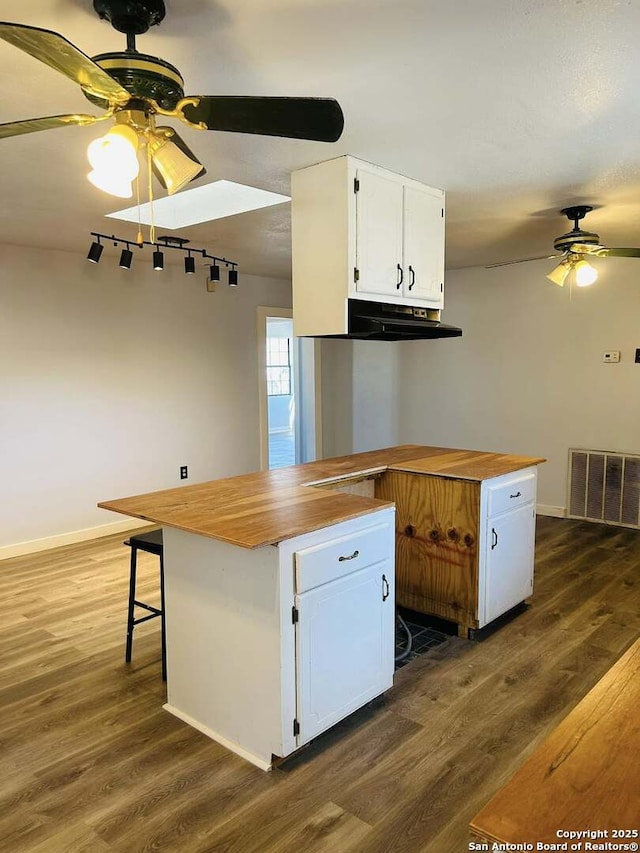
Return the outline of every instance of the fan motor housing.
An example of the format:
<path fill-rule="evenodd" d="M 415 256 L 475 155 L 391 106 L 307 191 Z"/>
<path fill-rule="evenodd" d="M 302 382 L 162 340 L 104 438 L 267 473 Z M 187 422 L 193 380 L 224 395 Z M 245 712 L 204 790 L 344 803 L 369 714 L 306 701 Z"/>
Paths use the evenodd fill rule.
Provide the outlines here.
<path fill-rule="evenodd" d="M 584 231 L 578 228 L 564 234 L 558 237 L 554 240 L 554 248 L 556 251 L 563 252 L 569 251 L 573 245 L 577 244 L 594 245 L 599 245 L 600 239 L 598 234 Z"/>
<path fill-rule="evenodd" d="M 122 85 L 135 99 L 156 101 L 163 109 L 173 110 L 180 99 L 184 97 L 184 81 L 177 68 L 164 60 L 157 57 L 136 52 L 110 52 L 91 57 L 99 66 Z M 106 100 L 84 91 L 85 96 L 93 103 L 105 110 L 109 105 Z"/>

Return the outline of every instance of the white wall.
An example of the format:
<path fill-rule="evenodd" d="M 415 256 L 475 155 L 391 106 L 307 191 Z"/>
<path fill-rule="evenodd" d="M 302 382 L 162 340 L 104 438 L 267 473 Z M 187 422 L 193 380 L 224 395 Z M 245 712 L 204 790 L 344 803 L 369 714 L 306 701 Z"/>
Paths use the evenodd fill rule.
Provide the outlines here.
<path fill-rule="evenodd" d="M 242 276 L 238 289 L 219 285 L 216 293 L 206 293 L 204 271 L 185 277 L 181 264 L 153 273 L 146 251 L 128 272 L 117 268 L 118 251 L 107 247 L 99 265 L 90 265 L 82 255 L 5 246 L 0 248 L 0 547 L 107 524 L 122 517 L 96 508 L 96 501 L 180 485 L 178 466 L 188 464 L 190 483 L 259 469 L 259 444 L 255 310 L 256 305 L 291 306 L 290 282 Z"/>
<path fill-rule="evenodd" d="M 605 259 L 596 262 L 601 278 L 591 288 L 559 288 L 545 280 L 551 262 L 534 262 L 490 270 L 474 269 L 447 272 L 445 322 L 463 327 L 463 338 L 399 343 L 399 443 L 411 442 L 541 456 L 550 460 L 540 467 L 538 503 L 552 507 L 565 507 L 568 451 L 570 446 L 640 453 L 640 364 L 634 364 L 635 347 L 640 347 L 640 260 Z M 603 350 L 621 349 L 623 359 L 619 365 L 602 363 Z"/>
<path fill-rule="evenodd" d="M 392 342 L 333 340 L 322 340 L 322 375 L 323 443 L 324 456 L 328 457 L 369 450 L 398 444 L 399 430 L 399 348 Z"/>

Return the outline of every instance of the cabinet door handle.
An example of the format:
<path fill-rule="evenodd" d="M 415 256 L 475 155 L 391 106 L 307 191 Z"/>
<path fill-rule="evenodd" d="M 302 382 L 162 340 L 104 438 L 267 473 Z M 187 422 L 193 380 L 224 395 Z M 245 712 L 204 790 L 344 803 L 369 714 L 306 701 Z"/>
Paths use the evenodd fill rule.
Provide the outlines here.
<path fill-rule="evenodd" d="M 515 494 L 510 494 L 510 498 L 512 499 L 517 498 L 521 496 L 521 492 L 519 491 Z"/>
<path fill-rule="evenodd" d="M 408 288 L 411 291 L 415 284 L 415 271 L 411 265 L 410 264 L 408 268 L 411 276 L 411 279 Z"/>
<path fill-rule="evenodd" d="M 397 282 L 396 286 L 398 290 L 401 288 L 403 281 L 404 274 L 403 269 L 400 264 L 397 264 L 397 270 L 399 271 L 400 275 L 399 281 Z"/>
<path fill-rule="evenodd" d="M 355 550 L 351 555 L 347 556 L 341 556 L 337 559 L 341 562 L 351 560 L 357 558 L 359 555 L 359 550 Z"/>
<path fill-rule="evenodd" d="M 491 550 L 492 550 L 497 546 L 498 542 L 498 535 L 495 529 L 496 528 L 492 528 L 492 541 Z"/>
<path fill-rule="evenodd" d="M 390 589 L 388 581 L 385 575 L 383 573 L 382 578 L 382 599 L 384 602 L 388 598 L 390 593 Z"/>

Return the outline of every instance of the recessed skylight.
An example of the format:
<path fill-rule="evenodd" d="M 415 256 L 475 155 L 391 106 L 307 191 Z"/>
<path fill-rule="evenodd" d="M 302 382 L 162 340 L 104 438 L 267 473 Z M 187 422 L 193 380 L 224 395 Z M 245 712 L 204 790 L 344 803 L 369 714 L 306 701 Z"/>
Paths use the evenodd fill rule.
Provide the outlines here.
<path fill-rule="evenodd" d="M 173 230 L 266 207 L 289 202 L 291 197 L 226 180 L 220 180 L 207 185 L 184 191 L 153 201 L 153 220 L 155 225 L 164 229 Z M 143 224 L 152 225 L 150 204 L 147 203 L 107 214 L 108 217 L 136 223 L 140 220 Z"/>

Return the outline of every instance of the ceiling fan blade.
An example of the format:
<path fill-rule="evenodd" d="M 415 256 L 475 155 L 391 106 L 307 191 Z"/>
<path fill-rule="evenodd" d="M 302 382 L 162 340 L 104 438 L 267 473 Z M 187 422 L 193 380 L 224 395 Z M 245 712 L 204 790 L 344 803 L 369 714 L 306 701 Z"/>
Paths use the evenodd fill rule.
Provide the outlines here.
<path fill-rule="evenodd" d="M 538 256 L 520 259 L 512 261 L 496 263 L 484 266 L 485 269 L 491 269 L 504 266 L 522 263 L 539 260 L 547 260 L 562 257 L 562 255 L 547 255 L 543 256 Z"/>
<path fill-rule="evenodd" d="M 130 94 L 114 79 L 64 37 L 52 31 L 9 22 L 0 22 L 0 38 L 1 38 L 76 82 L 88 93 L 109 100 L 111 104 L 124 105 L 130 100 Z"/>
<path fill-rule="evenodd" d="M 640 257 L 640 248 L 612 248 L 597 246 L 594 252 L 593 248 L 590 254 L 594 254 L 599 257 Z"/>
<path fill-rule="evenodd" d="M 319 98 L 291 97 L 193 96 L 199 104 L 183 104 L 182 112 L 187 124 L 204 125 L 204 129 L 333 142 L 340 138 L 344 125 L 344 117 L 339 104 L 333 99 Z"/>
<path fill-rule="evenodd" d="M 98 117 L 89 115 L 75 114 L 44 117 L 8 123 L 0 124 L 0 138 L 15 136 L 44 130 L 73 125 L 89 125 L 102 120 L 103 117 Z"/>
<path fill-rule="evenodd" d="M 158 127 L 156 131 L 161 131 L 150 142 L 152 165 L 153 172 L 159 181 L 170 195 L 178 191 L 191 181 L 206 174 L 206 169 L 189 148 L 181 137 L 171 127 Z"/>

